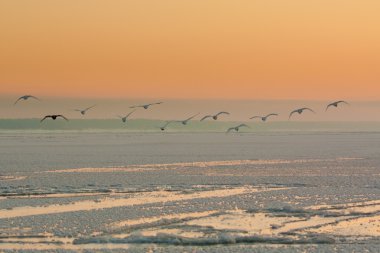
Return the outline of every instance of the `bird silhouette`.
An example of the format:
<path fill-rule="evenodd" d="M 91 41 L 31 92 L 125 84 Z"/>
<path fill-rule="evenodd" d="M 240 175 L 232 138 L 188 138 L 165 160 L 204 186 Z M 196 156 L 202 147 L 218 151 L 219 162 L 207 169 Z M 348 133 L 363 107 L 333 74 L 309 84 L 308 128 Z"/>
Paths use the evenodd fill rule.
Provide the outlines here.
<path fill-rule="evenodd" d="M 123 117 L 124 116 L 118 116 L 122 121 L 123 122 L 125 123 L 130 115 L 137 110 L 134 110 L 128 113 L 128 114 Z"/>
<path fill-rule="evenodd" d="M 187 125 L 188 122 L 192 119 L 198 115 L 200 114 L 198 113 L 182 121 L 177 121 L 179 122 L 183 124 L 183 125 Z"/>
<path fill-rule="evenodd" d="M 227 129 L 226 133 L 228 133 L 233 130 L 237 132 L 238 132 L 241 127 L 245 127 L 250 128 L 248 125 L 244 124 L 240 124 L 240 125 L 233 127 Z"/>
<path fill-rule="evenodd" d="M 341 100 L 340 101 L 336 101 L 332 103 L 328 104 L 325 110 L 326 111 L 327 111 L 329 107 L 334 106 L 334 107 L 338 107 L 339 104 L 343 103 L 349 105 L 349 103 L 345 101 Z"/>
<path fill-rule="evenodd" d="M 164 102 L 156 102 L 158 103 L 153 103 L 141 105 L 136 105 L 129 107 L 132 108 L 137 108 L 142 107 L 140 108 L 148 109 L 150 106 L 155 105 L 161 104 Z"/>
<path fill-rule="evenodd" d="M 254 116 L 249 119 L 251 119 L 260 118 L 264 123 L 266 121 L 268 117 L 273 116 L 277 116 L 279 115 L 275 113 L 271 113 L 265 116 Z"/>
<path fill-rule="evenodd" d="M 14 105 L 15 105 L 21 100 L 28 100 L 30 98 L 36 99 L 36 100 L 40 101 L 40 99 L 34 96 L 30 95 L 25 95 L 20 97 L 15 101 Z"/>
<path fill-rule="evenodd" d="M 161 132 L 162 131 L 165 131 L 168 125 L 174 122 L 175 121 L 167 121 L 164 125 L 160 127 Z"/>
<path fill-rule="evenodd" d="M 43 122 L 45 119 L 50 118 L 54 120 L 55 120 L 60 117 L 66 120 L 67 122 L 68 120 L 68 119 L 62 115 L 46 115 L 43 119 L 42 118 L 40 122 Z"/>
<path fill-rule="evenodd" d="M 306 107 L 302 108 L 300 108 L 292 111 L 289 116 L 289 120 L 294 113 L 302 114 L 303 112 L 303 111 L 307 110 L 312 112 L 314 113 L 316 112 L 311 109 Z"/>
<path fill-rule="evenodd" d="M 92 105 L 94 106 L 91 106 L 82 110 L 83 109 L 74 109 L 74 111 L 78 111 L 79 112 L 83 115 L 85 115 L 87 111 L 91 109 L 97 105 Z"/>
<path fill-rule="evenodd" d="M 231 113 L 223 111 L 221 112 L 220 112 L 214 115 L 207 115 L 203 117 L 200 121 L 202 121 L 208 118 L 212 118 L 213 120 L 217 120 L 219 115 L 225 114 L 228 115 Z"/>

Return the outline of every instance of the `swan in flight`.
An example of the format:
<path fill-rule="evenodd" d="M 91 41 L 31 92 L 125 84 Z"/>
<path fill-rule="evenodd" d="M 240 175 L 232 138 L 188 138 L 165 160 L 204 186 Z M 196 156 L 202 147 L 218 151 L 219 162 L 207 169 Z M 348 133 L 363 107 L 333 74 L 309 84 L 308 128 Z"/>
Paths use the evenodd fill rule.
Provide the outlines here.
<path fill-rule="evenodd" d="M 177 121 L 179 122 L 183 124 L 183 125 L 187 125 L 188 122 L 192 119 L 198 115 L 200 114 L 198 113 L 182 121 Z"/>
<path fill-rule="evenodd" d="M 66 120 L 67 122 L 68 120 L 68 119 L 62 115 L 48 115 L 44 117 L 40 122 L 44 121 L 45 119 L 50 118 L 54 120 L 55 120 L 59 117 L 60 117 Z"/>
<path fill-rule="evenodd" d="M 124 116 L 118 116 L 122 121 L 123 122 L 125 123 L 130 115 L 137 110 L 134 110 L 132 111 L 123 117 Z"/>
<path fill-rule="evenodd" d="M 289 120 L 294 113 L 302 114 L 303 112 L 303 111 L 307 110 L 312 112 L 314 113 L 316 112 L 311 109 L 306 107 L 302 108 L 300 108 L 292 111 L 289 116 Z"/>
<path fill-rule="evenodd" d="M 223 112 L 220 112 L 214 115 L 207 115 L 203 117 L 200 121 L 202 121 L 208 118 L 214 118 L 212 119 L 217 120 L 219 115 L 225 114 L 228 115 L 231 113 L 227 112 L 221 111 Z"/>
<path fill-rule="evenodd" d="M 244 124 L 240 124 L 240 125 L 233 127 L 227 129 L 226 133 L 228 133 L 233 130 L 237 132 L 238 132 L 241 127 L 245 127 L 250 128 L 248 125 Z"/>
<path fill-rule="evenodd" d="M 30 95 L 25 95 L 20 97 L 15 101 L 14 105 L 15 105 L 21 100 L 28 100 L 30 98 L 36 99 L 36 100 L 40 101 L 40 99 L 34 96 Z"/>
<path fill-rule="evenodd" d="M 148 109 L 150 106 L 155 105 L 161 104 L 164 102 L 156 102 L 158 103 L 153 103 L 141 105 L 136 105 L 129 107 L 132 108 L 137 108 L 142 107 L 140 108 Z"/>
<path fill-rule="evenodd" d="M 87 111 L 91 109 L 97 105 L 92 105 L 94 106 L 91 106 L 82 110 L 80 109 L 74 109 L 74 111 L 78 111 L 79 112 L 83 115 L 85 115 Z"/>
<path fill-rule="evenodd" d="M 328 104 L 325 111 L 327 111 L 329 107 L 334 106 L 334 107 L 338 107 L 339 104 L 342 103 L 349 105 L 349 103 L 345 101 L 341 100 L 339 101 L 338 101 Z"/>
<path fill-rule="evenodd" d="M 265 116 L 254 116 L 249 119 L 251 119 L 260 118 L 264 123 L 266 121 L 268 117 L 273 116 L 277 116 L 279 115 L 275 113 L 271 113 Z"/>
<path fill-rule="evenodd" d="M 164 125 L 160 127 L 161 132 L 162 131 L 165 131 L 167 126 L 172 123 L 174 122 L 172 121 L 167 121 Z"/>

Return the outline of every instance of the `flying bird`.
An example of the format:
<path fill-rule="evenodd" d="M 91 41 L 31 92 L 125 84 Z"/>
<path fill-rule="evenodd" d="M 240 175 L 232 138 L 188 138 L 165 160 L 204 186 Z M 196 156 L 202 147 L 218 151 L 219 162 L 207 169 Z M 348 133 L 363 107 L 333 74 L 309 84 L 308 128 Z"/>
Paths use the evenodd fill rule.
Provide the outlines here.
<path fill-rule="evenodd" d="M 150 106 L 155 105 L 161 104 L 164 102 L 156 102 L 158 103 L 153 103 L 141 105 L 136 105 L 129 107 L 132 108 L 137 108 L 142 107 L 140 108 L 148 109 Z"/>
<path fill-rule="evenodd" d="M 312 112 L 314 113 L 316 112 L 311 109 L 306 107 L 302 108 L 300 108 L 292 111 L 289 116 L 289 120 L 294 113 L 302 114 L 303 112 L 303 111 L 307 110 Z"/>
<path fill-rule="evenodd" d="M 183 124 L 183 125 L 187 125 L 188 122 L 192 119 L 198 115 L 200 114 L 198 113 L 182 121 L 177 121 L 179 122 Z"/>
<path fill-rule="evenodd" d="M 173 123 L 173 121 L 167 121 L 164 125 L 160 127 L 161 132 L 162 131 L 165 131 L 167 126 L 171 123 Z"/>
<path fill-rule="evenodd" d="M 279 115 L 275 113 L 271 113 L 265 116 L 254 116 L 249 119 L 251 119 L 260 118 L 264 123 L 266 121 L 268 117 L 273 116 L 277 116 Z"/>
<path fill-rule="evenodd" d="M 83 115 L 85 115 L 87 111 L 91 109 L 97 105 L 92 105 L 94 106 L 91 106 L 82 110 L 80 109 L 74 109 L 74 111 L 78 111 L 79 112 Z"/>
<path fill-rule="evenodd" d="M 214 115 L 207 115 L 203 117 L 200 121 L 202 121 L 208 118 L 214 118 L 212 119 L 217 120 L 219 115 L 225 114 L 228 115 L 231 113 L 227 112 L 221 111 L 223 112 L 220 112 Z"/>
<path fill-rule="evenodd" d="M 20 97 L 15 101 L 14 105 L 15 105 L 21 100 L 28 100 L 30 98 L 36 99 L 36 100 L 40 101 L 40 99 L 34 96 L 30 95 L 25 95 Z"/>
<path fill-rule="evenodd" d="M 249 128 L 249 126 L 245 124 L 240 124 L 240 125 L 233 127 L 227 129 L 226 133 L 228 133 L 233 130 L 237 132 L 238 132 L 241 127 L 245 127 Z"/>
<path fill-rule="evenodd" d="M 125 123 L 130 115 L 137 110 L 134 110 L 132 111 L 123 117 L 124 116 L 118 116 L 122 121 L 123 122 Z"/>
<path fill-rule="evenodd" d="M 325 111 L 327 111 L 329 107 L 334 106 L 334 107 L 338 107 L 339 104 L 342 103 L 349 105 L 349 103 L 345 101 L 341 100 L 339 101 L 338 101 L 328 104 Z"/>
<path fill-rule="evenodd" d="M 118 116 L 121 120 L 122 121 L 125 123 L 126 122 L 127 122 L 128 117 L 137 110 L 134 110 L 132 111 L 123 117 L 124 116 L 119 116 L 118 114 Z"/>
<path fill-rule="evenodd" d="M 48 115 L 44 117 L 40 122 L 44 121 L 45 119 L 50 118 L 54 120 L 55 120 L 59 117 L 60 117 L 66 120 L 67 122 L 68 120 L 68 119 L 62 115 Z"/>

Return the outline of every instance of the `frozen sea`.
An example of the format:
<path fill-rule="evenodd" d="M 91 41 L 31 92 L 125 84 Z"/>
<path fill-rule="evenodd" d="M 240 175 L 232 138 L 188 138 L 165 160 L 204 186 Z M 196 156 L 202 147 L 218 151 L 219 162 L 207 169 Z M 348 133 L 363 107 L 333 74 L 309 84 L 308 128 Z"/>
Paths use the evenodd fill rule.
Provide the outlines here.
<path fill-rule="evenodd" d="M 227 134 L 223 133 L 156 133 L 81 131 L 0 131 L 0 252 L 213 252 L 380 252 L 380 132 L 370 131 L 256 132 Z"/>

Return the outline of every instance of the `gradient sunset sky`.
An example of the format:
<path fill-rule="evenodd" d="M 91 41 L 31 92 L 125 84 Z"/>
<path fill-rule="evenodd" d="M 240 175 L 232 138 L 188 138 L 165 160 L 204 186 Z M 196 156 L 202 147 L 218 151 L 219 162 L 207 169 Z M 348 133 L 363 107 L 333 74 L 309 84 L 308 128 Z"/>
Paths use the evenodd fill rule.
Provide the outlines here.
<path fill-rule="evenodd" d="M 380 100 L 380 0 L 248 0 L 244 1 L 206 0 L 164 0 L 160 1 L 146 0 L 64 0 L 60 1 L 42 0 L 1 0 L 0 5 L 0 96 L 32 94 L 46 96 L 101 98 L 161 98 L 184 99 L 301 99 L 326 100 L 331 99 Z"/>

